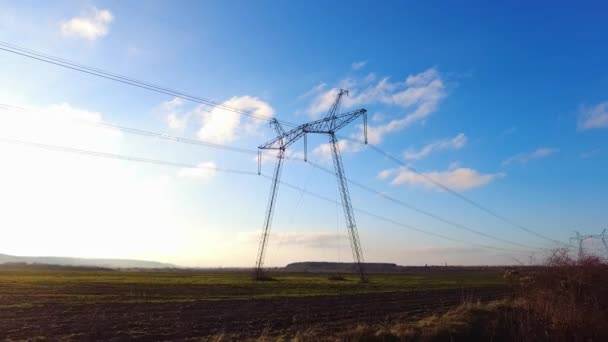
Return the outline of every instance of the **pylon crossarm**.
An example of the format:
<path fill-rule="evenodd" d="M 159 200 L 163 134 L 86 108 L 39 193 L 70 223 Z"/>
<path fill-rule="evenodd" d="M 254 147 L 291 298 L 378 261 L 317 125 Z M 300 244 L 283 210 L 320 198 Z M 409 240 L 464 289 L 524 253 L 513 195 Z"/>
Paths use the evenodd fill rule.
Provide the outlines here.
<path fill-rule="evenodd" d="M 315 133 L 328 134 L 339 130 L 354 120 L 363 115 L 368 111 L 364 109 L 359 109 L 338 115 L 333 117 L 333 120 L 327 119 L 323 119 L 332 121 L 330 128 L 324 127 L 323 122 L 319 123 L 314 122 L 307 124 L 306 131 L 310 133 Z"/>
<path fill-rule="evenodd" d="M 583 235 L 575 231 L 576 236 L 571 238 L 570 237 L 570 241 L 578 241 L 578 255 L 579 259 L 584 258 L 585 254 L 584 246 L 583 245 L 584 241 L 589 240 L 600 240 L 605 248 L 607 255 L 608 253 L 608 242 L 607 229 L 605 229 L 599 234 L 589 234 Z"/>
<path fill-rule="evenodd" d="M 281 134 L 264 144 L 259 146 L 260 149 L 273 149 L 278 150 L 282 148 L 286 148 L 294 143 L 306 133 L 313 133 L 328 134 L 337 131 L 367 112 L 364 108 L 356 110 L 334 116 L 321 119 L 306 123 Z M 331 128 L 326 125 L 332 121 Z"/>

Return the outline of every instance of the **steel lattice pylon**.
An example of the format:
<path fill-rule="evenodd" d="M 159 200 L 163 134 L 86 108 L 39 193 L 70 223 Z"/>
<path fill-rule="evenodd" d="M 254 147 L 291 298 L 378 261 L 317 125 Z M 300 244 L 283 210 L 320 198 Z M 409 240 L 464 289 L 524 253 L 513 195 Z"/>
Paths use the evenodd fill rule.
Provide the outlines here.
<path fill-rule="evenodd" d="M 596 239 L 601 241 L 604 246 L 606 250 L 608 256 L 608 242 L 607 229 L 605 229 L 599 234 L 595 234 L 581 235 L 579 232 L 575 231 L 576 236 L 569 239 L 572 241 L 574 240 L 578 242 L 578 256 L 579 260 L 585 258 L 585 252 L 583 246 L 583 241 L 590 239 Z"/>
<path fill-rule="evenodd" d="M 357 266 L 357 270 L 362 281 L 367 281 L 364 269 L 364 260 L 349 192 L 343 165 L 335 132 L 344 127 L 358 117 L 363 116 L 365 142 L 367 142 L 367 126 L 366 109 L 361 109 L 337 115 L 341 99 L 348 91 L 341 89 L 338 93 L 334 102 L 325 118 L 306 123 L 285 132 L 277 120 L 271 122 L 277 133 L 277 137 L 265 144 L 259 146 L 259 150 L 278 150 L 277 156 L 265 218 L 264 225 L 258 251 L 255 268 L 255 278 L 261 280 L 267 278 L 263 270 L 264 258 L 270 231 L 271 224 L 280 181 L 281 171 L 286 148 L 303 137 L 305 148 L 305 161 L 306 159 L 306 135 L 310 133 L 315 134 L 328 134 L 339 189 L 354 261 Z M 260 154 L 258 154 L 258 164 L 260 161 Z"/>

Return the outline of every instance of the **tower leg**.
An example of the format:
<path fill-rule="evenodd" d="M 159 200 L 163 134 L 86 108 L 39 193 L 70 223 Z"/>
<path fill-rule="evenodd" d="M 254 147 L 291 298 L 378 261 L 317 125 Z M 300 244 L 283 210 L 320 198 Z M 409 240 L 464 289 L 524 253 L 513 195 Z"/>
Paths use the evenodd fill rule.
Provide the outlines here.
<path fill-rule="evenodd" d="M 361 281 L 366 281 L 367 279 L 364 269 L 364 261 L 353 210 L 351 203 L 346 179 L 337 141 L 335 134 L 330 133 L 330 143 L 332 151 L 335 170 L 341 197 L 341 202 L 343 206 L 348 233 L 349 235 L 354 262 L 356 263 L 358 273 L 359 273 Z"/>
<path fill-rule="evenodd" d="M 280 149 L 277 155 L 269 198 L 264 224 L 263 230 L 259 245 L 255 268 L 255 278 L 258 280 L 262 280 L 266 279 L 263 269 L 264 258 L 271 225 L 274 208 L 278 190 L 278 186 L 280 178 L 284 153 L 284 149 Z"/>

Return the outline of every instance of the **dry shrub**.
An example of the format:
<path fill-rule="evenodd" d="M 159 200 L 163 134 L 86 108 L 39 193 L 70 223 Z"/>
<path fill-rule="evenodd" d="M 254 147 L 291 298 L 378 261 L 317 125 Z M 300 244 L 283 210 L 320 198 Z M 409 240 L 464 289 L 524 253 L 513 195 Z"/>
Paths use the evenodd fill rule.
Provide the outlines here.
<path fill-rule="evenodd" d="M 557 250 L 547 260 L 545 265 L 539 267 L 517 268 L 505 272 L 505 278 L 515 289 L 515 298 L 487 304 L 473 303 L 466 303 L 443 314 L 431 316 L 416 322 L 391 323 L 380 326 L 359 326 L 335 337 L 334 341 L 492 341 L 608 341 L 608 263 L 606 259 L 589 256 L 578 260 L 571 257 L 567 250 Z"/>
<path fill-rule="evenodd" d="M 572 259 L 567 250 L 556 250 L 548 260 L 545 266 L 529 272 L 523 272 L 519 277 L 518 289 L 520 299 L 519 303 L 528 317 L 525 321 L 519 322 L 519 329 L 539 339 L 550 339 L 556 341 L 603 341 L 608 340 L 608 264 L 606 260 L 595 256 L 584 257 L 579 260 Z"/>
<path fill-rule="evenodd" d="M 473 303 L 465 303 L 445 313 L 430 316 L 415 322 L 393 323 L 379 327 L 365 326 L 359 326 L 339 336 L 335 341 L 348 342 L 356 342 L 423 341 L 497 341 L 515 341 L 519 339 L 510 328 L 518 316 L 511 304 L 505 301 L 500 301 L 489 304 Z"/>

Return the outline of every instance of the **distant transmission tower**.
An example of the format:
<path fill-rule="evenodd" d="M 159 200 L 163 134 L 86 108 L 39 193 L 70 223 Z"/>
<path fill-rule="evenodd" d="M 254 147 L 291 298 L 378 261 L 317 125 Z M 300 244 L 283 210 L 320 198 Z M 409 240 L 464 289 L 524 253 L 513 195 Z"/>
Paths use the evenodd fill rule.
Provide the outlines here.
<path fill-rule="evenodd" d="M 341 100 L 344 95 L 348 95 L 348 91 L 341 89 L 329 110 L 325 118 L 306 123 L 285 132 L 279 122 L 275 118 L 271 122 L 277 132 L 277 137 L 258 147 L 261 150 L 278 150 L 263 229 L 258 251 L 255 269 L 255 278 L 260 280 L 265 278 L 263 267 L 264 260 L 280 179 L 281 171 L 286 148 L 301 138 L 304 140 L 304 160 L 307 161 L 307 134 L 324 134 L 329 136 L 335 171 L 341 196 L 341 202 L 343 207 L 354 260 L 362 282 L 366 280 L 364 269 L 364 260 L 345 174 L 335 133 L 357 118 L 363 116 L 364 137 L 367 144 L 367 118 L 365 109 L 360 109 L 345 113 L 338 114 Z M 261 163 L 261 154 L 258 153 L 258 171 Z"/>
<path fill-rule="evenodd" d="M 578 242 L 578 258 L 581 259 L 583 258 L 585 254 L 583 244 L 584 241 L 590 239 L 596 239 L 601 241 L 606 249 L 606 253 L 608 254 L 608 242 L 607 229 L 605 229 L 599 234 L 595 234 L 581 235 L 579 232 L 575 231 L 576 236 L 569 239 L 574 240 Z"/>

